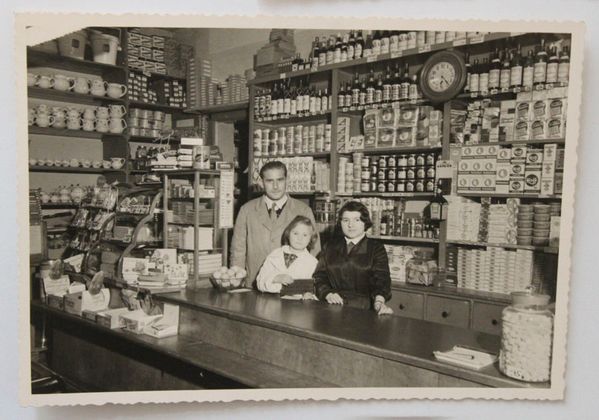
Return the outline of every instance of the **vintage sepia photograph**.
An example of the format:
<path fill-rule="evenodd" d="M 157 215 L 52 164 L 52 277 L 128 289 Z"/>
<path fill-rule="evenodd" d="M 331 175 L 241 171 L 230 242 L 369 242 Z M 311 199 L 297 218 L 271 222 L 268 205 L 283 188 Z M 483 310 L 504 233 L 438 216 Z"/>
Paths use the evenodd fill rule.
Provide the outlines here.
<path fill-rule="evenodd" d="M 573 23 L 272 18 L 247 17 L 64 15 L 61 27 L 37 14 L 17 17 L 19 133 L 20 266 L 21 402 L 28 405 L 116 402 L 366 398 L 448 398 L 563 399 L 564 388 L 570 259 L 582 79 L 582 25 Z"/>

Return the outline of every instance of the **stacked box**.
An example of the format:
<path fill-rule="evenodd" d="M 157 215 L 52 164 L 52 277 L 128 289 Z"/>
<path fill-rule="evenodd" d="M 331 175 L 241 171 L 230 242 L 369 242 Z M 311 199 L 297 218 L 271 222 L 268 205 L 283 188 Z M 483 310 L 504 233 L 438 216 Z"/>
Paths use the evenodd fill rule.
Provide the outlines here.
<path fill-rule="evenodd" d="M 481 208 L 481 204 L 473 200 L 468 199 L 464 197 L 453 196 L 446 197 L 449 204 L 448 208 L 447 227 L 447 236 L 448 240 L 470 241 L 475 243 L 478 239 Z"/>
<path fill-rule="evenodd" d="M 480 145 L 476 146 L 465 146 L 461 148 L 460 162 L 458 168 L 458 192 L 495 192 L 495 187 L 497 167 L 497 153 L 498 147 L 494 145 Z"/>
<path fill-rule="evenodd" d="M 499 103 L 494 103 L 493 106 L 488 106 L 484 108 L 482 115 L 482 125 L 481 130 L 480 143 L 497 143 L 499 140 L 500 109 Z"/>
<path fill-rule="evenodd" d="M 501 244 L 508 243 L 507 235 L 508 229 L 508 223 L 509 213 L 507 204 L 494 204 L 490 206 L 489 214 L 488 235 L 488 243 Z"/>
<path fill-rule="evenodd" d="M 514 126 L 516 119 L 516 100 L 506 100 L 500 102 L 499 129 L 499 142 L 510 142 L 514 140 Z"/>
<path fill-rule="evenodd" d="M 514 145 L 512 149 L 510 161 L 510 168 L 511 166 L 509 185 L 509 193 L 523 194 L 525 190 L 525 177 L 526 159 L 527 149 L 526 145 Z"/>

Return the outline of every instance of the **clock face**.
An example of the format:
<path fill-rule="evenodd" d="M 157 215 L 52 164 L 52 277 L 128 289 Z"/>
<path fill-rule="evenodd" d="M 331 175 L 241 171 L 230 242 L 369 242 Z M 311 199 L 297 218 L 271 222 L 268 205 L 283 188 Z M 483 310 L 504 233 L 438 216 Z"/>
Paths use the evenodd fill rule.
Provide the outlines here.
<path fill-rule="evenodd" d="M 430 71 L 428 74 L 428 83 L 431 89 L 435 92 L 444 92 L 454 84 L 456 80 L 456 73 L 454 65 L 446 61 L 442 61 L 437 63 L 431 67 Z"/>

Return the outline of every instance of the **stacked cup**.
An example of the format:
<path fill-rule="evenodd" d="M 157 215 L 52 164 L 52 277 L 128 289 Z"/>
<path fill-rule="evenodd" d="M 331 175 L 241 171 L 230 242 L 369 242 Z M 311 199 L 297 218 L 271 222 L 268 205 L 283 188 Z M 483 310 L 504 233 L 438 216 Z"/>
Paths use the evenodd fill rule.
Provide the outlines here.
<path fill-rule="evenodd" d="M 55 119 L 50 113 L 50 107 L 45 104 L 39 104 L 35 110 L 35 122 L 37 126 L 42 127 L 49 127 L 53 125 Z"/>
<path fill-rule="evenodd" d="M 533 206 L 525 204 L 518 205 L 517 222 L 517 245 L 531 245 L 532 240 L 533 228 L 533 217 L 534 219 Z"/>
<path fill-rule="evenodd" d="M 110 133 L 119 134 L 123 132 L 127 128 L 127 124 L 123 117 L 125 116 L 126 112 L 126 108 L 122 105 L 118 105 L 109 105 L 109 120 L 108 125 Z"/>
<path fill-rule="evenodd" d="M 545 246 L 548 244 L 550 228 L 550 221 L 551 217 L 550 210 L 550 206 L 546 204 L 536 204 L 533 206 L 534 210 L 534 223 L 532 243 L 537 246 Z"/>
<path fill-rule="evenodd" d="M 66 125 L 67 129 L 72 130 L 80 130 L 82 125 L 81 113 L 80 109 L 76 108 L 68 107 L 66 110 Z"/>
<path fill-rule="evenodd" d="M 94 131 L 96 128 L 96 113 L 97 107 L 85 107 L 83 111 L 82 127 L 84 131 Z"/>
<path fill-rule="evenodd" d="M 60 129 L 64 129 L 66 126 L 66 113 L 64 108 L 55 106 L 51 108 L 51 114 L 54 119 L 52 126 L 52 127 Z"/>

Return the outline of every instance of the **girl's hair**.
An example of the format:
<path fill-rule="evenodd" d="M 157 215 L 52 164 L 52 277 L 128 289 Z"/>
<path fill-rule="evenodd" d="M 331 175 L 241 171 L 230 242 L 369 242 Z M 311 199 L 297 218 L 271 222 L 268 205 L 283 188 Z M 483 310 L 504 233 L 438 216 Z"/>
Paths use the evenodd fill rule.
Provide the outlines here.
<path fill-rule="evenodd" d="M 293 230 L 297 225 L 302 224 L 311 228 L 312 230 L 312 236 L 310 241 L 307 247 L 308 251 L 312 250 L 318 239 L 318 233 L 315 227 L 310 218 L 304 216 L 298 215 L 293 219 L 283 232 L 281 241 L 282 245 L 289 245 L 289 239 L 292 228 Z"/>
<path fill-rule="evenodd" d="M 373 224 L 368 211 L 367 207 L 363 204 L 359 202 L 355 201 L 347 201 L 341 208 L 338 213 L 336 228 L 337 232 L 342 235 L 341 221 L 345 212 L 360 212 L 360 220 L 364 223 L 365 227 L 365 231 L 369 229 Z"/>

